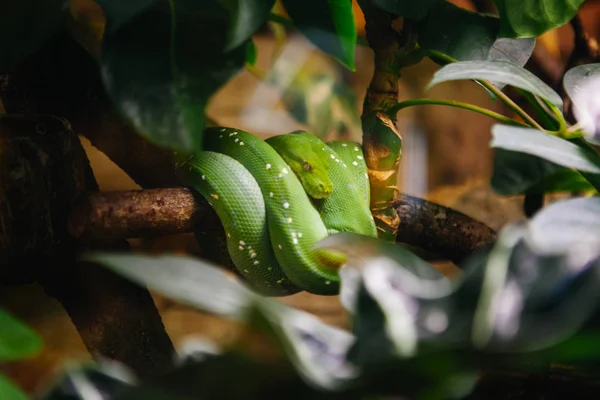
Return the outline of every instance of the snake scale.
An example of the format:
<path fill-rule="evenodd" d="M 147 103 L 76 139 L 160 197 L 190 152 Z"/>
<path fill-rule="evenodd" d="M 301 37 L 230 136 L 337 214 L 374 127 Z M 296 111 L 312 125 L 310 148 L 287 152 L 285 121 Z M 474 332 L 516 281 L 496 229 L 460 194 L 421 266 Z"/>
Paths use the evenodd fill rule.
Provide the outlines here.
<path fill-rule="evenodd" d="M 216 212 L 225 229 L 229 254 L 239 273 L 254 290 L 269 296 L 289 295 L 301 291 L 330 296 L 339 292 L 339 270 L 345 261 L 345 257 L 329 250 L 312 248 L 318 241 L 334 233 L 348 231 L 377 238 L 377 231 L 369 206 L 369 181 L 362 149 L 357 143 L 341 140 L 326 143 L 308 132 L 298 131 L 271 137 L 265 140 L 239 129 L 224 127 L 213 127 L 205 129 L 202 150 L 190 157 L 180 159 L 176 169 L 182 183 L 202 195 Z"/>

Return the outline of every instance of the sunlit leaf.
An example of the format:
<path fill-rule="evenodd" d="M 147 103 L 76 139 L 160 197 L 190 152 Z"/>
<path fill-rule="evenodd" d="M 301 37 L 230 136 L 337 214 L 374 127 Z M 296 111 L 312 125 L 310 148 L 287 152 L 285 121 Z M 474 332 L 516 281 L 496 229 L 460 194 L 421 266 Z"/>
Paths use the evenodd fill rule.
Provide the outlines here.
<path fill-rule="evenodd" d="M 0 73 L 13 72 L 27 56 L 33 53 L 47 41 L 61 26 L 68 11 L 68 0 L 7 0 L 2 3 L 0 15 L 0 35 L 3 39 L 0 54 Z"/>
<path fill-rule="evenodd" d="M 493 138 L 491 143 L 491 147 L 501 148 L 512 151 L 533 155 L 567 168 L 574 168 L 580 171 L 596 174 L 600 174 L 600 157 L 594 157 L 582 148 L 568 141 L 544 132 L 534 129 L 508 126 L 499 124 L 493 126 L 492 131 Z"/>
<path fill-rule="evenodd" d="M 585 0 L 494 0 L 500 16 L 501 21 L 500 36 L 505 37 L 517 38 L 520 37 L 534 37 L 542 34 L 549 30 L 562 26 L 574 17 Z"/>
<path fill-rule="evenodd" d="M 242 44 L 229 51 L 225 51 L 229 26 L 229 12 L 217 1 L 182 0 L 174 2 L 155 0 L 142 0 L 134 3 L 118 0 L 97 0 L 106 15 L 107 21 L 99 60 L 103 79 L 107 92 L 119 111 L 138 132 L 157 145 L 183 151 L 201 151 L 202 132 L 205 125 L 204 108 L 214 93 L 243 67 L 246 60 L 246 47 Z"/>
<path fill-rule="evenodd" d="M 4 376 L 5 375 L 0 374 L 0 399 L 13 400 L 29 400 L 29 397 L 19 388 Z"/>
<path fill-rule="evenodd" d="M 503 60 L 482 60 L 480 61 L 465 61 L 452 63 L 443 67 L 435 73 L 431 82 L 429 83 L 428 88 L 443 82 L 456 80 L 475 79 L 487 80 L 493 83 L 503 84 L 517 87 L 537 95 L 549 101 L 562 110 L 563 105 L 562 98 L 551 88 L 535 75 L 527 70 L 509 61 Z"/>
<path fill-rule="evenodd" d="M 600 100 L 598 94 L 600 90 L 600 63 L 595 63 L 577 66 L 566 72 L 563 80 L 563 84 L 565 91 L 569 96 L 573 103 L 573 112 L 579 124 L 586 135 L 586 140 L 596 144 L 600 144 Z"/>
<path fill-rule="evenodd" d="M 92 253 L 84 257 L 90 261 L 96 262 L 141 285 L 145 285 L 171 298 L 196 307 L 205 311 L 234 318 L 240 318 L 244 316 L 251 304 L 253 294 L 234 277 L 210 263 L 188 257 L 167 255 L 161 256 L 153 256 L 130 254 Z"/>
<path fill-rule="evenodd" d="M 292 0 L 282 0 L 282 3 L 297 29 L 321 50 L 332 56 L 351 71 L 355 71 L 355 52 L 357 37 L 357 30 L 351 1 L 343 0 L 306 0 L 302 1 Z"/>
<path fill-rule="evenodd" d="M 506 60 L 511 61 L 520 66 L 524 65 L 532 53 L 535 43 L 535 39 L 496 39 L 499 27 L 499 19 L 493 16 L 476 13 L 456 6 L 448 2 L 444 2 L 431 9 L 427 17 L 420 26 L 418 40 L 420 46 L 427 49 L 438 51 L 459 61 L 476 60 Z M 413 4 L 411 1 L 404 4 Z"/>
<path fill-rule="evenodd" d="M 232 19 L 229 30 L 226 50 L 230 50 L 240 45 L 245 42 L 264 24 L 268 17 L 276 0 L 224 0 L 223 2 L 231 13 Z"/>
<path fill-rule="evenodd" d="M 6 311 L 0 308 L 0 363 L 30 357 L 41 351 L 43 345 L 41 337 L 34 331 Z"/>
<path fill-rule="evenodd" d="M 395 0 L 374 0 L 373 3 L 380 8 L 393 14 L 414 20 L 421 20 L 426 17 L 429 12 L 443 6 L 445 0 L 425 0 L 417 1 Z"/>

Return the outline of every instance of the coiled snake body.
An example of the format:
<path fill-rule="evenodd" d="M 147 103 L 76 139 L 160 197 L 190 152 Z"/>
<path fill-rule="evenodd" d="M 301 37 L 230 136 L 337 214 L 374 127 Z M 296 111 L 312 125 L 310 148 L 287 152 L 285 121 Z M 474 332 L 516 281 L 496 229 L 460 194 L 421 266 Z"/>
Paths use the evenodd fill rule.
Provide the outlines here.
<path fill-rule="evenodd" d="M 314 244 L 329 235 L 337 232 L 348 231 L 376 237 L 376 227 L 369 208 L 369 184 L 366 165 L 361 147 L 356 143 L 348 141 L 337 141 L 325 143 L 312 134 L 298 131 L 263 140 L 240 129 L 218 127 L 205 129 L 202 151 L 178 164 L 177 171 L 182 183 L 201 194 L 215 210 L 225 228 L 229 254 L 238 271 L 254 289 L 266 295 L 276 296 L 292 294 L 302 290 L 325 295 L 337 294 L 339 290 L 338 270 L 345 261 L 344 255 L 313 248 Z"/>

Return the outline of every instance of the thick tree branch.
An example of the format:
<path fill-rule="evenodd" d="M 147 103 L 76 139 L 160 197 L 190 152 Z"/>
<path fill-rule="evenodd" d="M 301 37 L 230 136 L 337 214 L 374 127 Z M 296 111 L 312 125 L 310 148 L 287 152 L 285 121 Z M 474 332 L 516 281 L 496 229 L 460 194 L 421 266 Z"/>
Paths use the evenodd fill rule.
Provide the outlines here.
<path fill-rule="evenodd" d="M 70 229 L 73 234 L 92 240 L 126 238 L 152 237 L 176 233 L 191 232 L 200 225 L 207 229 L 216 222 L 205 218 L 212 214 L 210 206 L 203 199 L 197 199 L 188 189 L 182 188 L 94 193 L 79 202 L 74 208 L 70 221 Z M 425 200 L 401 194 L 395 202 L 394 207 L 400 217 L 401 223 L 397 237 L 398 242 L 405 243 L 442 256 L 457 263 L 479 247 L 493 242 L 496 237 L 495 232 L 484 224 L 456 211 Z"/>
<path fill-rule="evenodd" d="M 91 355 L 112 358 L 129 366 L 141 376 L 153 375 L 171 366 L 173 347 L 164 329 L 160 316 L 148 291 L 100 266 L 77 262 L 77 255 L 84 248 L 68 233 L 67 224 L 71 206 L 78 197 L 98 189 L 83 147 L 66 120 L 45 116 L 0 116 L 0 285 L 38 282 L 48 294 L 56 298 L 65 308 Z M 97 242 L 95 246 L 108 250 L 127 249 L 127 243 L 122 238 L 105 242 Z"/>

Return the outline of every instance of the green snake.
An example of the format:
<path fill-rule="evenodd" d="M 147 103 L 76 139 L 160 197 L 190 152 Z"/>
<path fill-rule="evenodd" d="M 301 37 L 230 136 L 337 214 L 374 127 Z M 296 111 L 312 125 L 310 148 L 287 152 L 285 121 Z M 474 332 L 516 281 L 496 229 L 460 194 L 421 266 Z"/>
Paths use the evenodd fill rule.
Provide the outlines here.
<path fill-rule="evenodd" d="M 377 231 L 369 206 L 369 182 L 362 147 L 357 143 L 341 140 L 326 143 L 308 132 L 298 131 L 263 139 L 239 129 L 219 127 L 205 129 L 202 150 L 190 157 L 179 159 L 176 170 L 182 183 L 200 194 L 216 212 L 225 228 L 228 252 L 238 272 L 253 289 L 266 295 L 279 296 L 305 291 L 316 294 L 330 295 L 339 293 L 339 278 L 338 271 L 345 262 L 345 257 L 330 250 L 314 249 L 314 244 L 333 233 L 349 231 L 377 238 Z"/>

